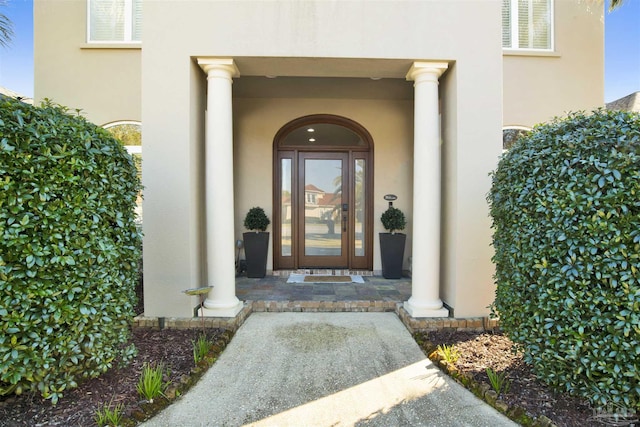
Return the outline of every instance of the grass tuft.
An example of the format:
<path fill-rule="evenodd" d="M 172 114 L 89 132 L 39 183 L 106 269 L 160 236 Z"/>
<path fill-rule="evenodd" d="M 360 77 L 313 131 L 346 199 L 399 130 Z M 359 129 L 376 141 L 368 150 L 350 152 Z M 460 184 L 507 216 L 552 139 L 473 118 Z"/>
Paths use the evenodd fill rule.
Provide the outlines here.
<path fill-rule="evenodd" d="M 192 341 L 193 349 L 193 355 L 195 364 L 198 364 L 209 352 L 211 350 L 212 344 L 204 334 L 201 334 L 196 341 Z"/>
<path fill-rule="evenodd" d="M 97 410 L 94 417 L 94 420 L 99 427 L 107 426 L 112 427 L 116 427 L 120 426 L 123 417 L 124 409 L 124 404 L 120 403 L 112 407 L 113 399 L 107 404 L 104 404 L 102 408 Z"/>
<path fill-rule="evenodd" d="M 440 355 L 441 355 L 442 359 L 448 363 L 453 364 L 458 360 L 460 356 L 460 352 L 453 345 L 449 346 L 445 344 L 441 345 L 438 345 L 437 350 Z"/>
<path fill-rule="evenodd" d="M 507 393 L 509 391 L 511 384 L 510 380 L 507 377 L 505 372 L 496 372 L 491 368 L 487 368 L 486 371 L 488 377 L 491 385 L 495 392 L 499 395 Z"/>
<path fill-rule="evenodd" d="M 151 365 L 146 362 L 143 366 L 142 374 L 137 385 L 137 389 L 140 396 L 153 403 L 153 399 L 159 396 L 164 396 L 164 392 L 165 392 L 170 383 L 163 380 L 163 377 L 165 369 L 163 363 L 155 364 Z"/>

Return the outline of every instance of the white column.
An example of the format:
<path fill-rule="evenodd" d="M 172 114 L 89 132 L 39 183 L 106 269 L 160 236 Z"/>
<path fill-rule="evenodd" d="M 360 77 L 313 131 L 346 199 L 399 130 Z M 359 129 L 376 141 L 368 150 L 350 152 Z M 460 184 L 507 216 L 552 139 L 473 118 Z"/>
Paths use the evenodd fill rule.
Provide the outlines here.
<path fill-rule="evenodd" d="M 448 310 L 444 308 L 439 296 L 440 274 L 440 239 L 441 179 L 441 170 L 438 87 L 438 79 L 447 68 L 447 63 L 439 62 L 415 62 L 407 75 L 407 80 L 413 80 L 415 89 L 414 124 L 413 213 L 412 282 L 412 295 L 403 306 L 412 317 L 448 317 Z"/>
<path fill-rule="evenodd" d="M 206 58 L 198 58 L 198 63 L 207 75 L 207 99 L 205 149 L 205 185 L 206 233 L 208 285 L 213 287 L 204 303 L 204 315 L 211 317 L 235 317 L 242 308 L 242 304 L 235 295 L 234 218 L 233 156 L 232 113 L 232 78 L 240 75 L 232 59 Z"/>

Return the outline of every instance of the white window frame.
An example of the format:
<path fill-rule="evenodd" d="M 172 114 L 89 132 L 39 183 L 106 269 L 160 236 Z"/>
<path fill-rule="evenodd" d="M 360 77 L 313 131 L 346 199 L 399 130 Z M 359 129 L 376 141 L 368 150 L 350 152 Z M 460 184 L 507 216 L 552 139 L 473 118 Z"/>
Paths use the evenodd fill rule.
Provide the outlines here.
<path fill-rule="evenodd" d="M 554 4 L 555 0 L 549 0 L 549 27 L 549 37 L 550 39 L 549 48 L 542 49 L 530 48 L 519 48 L 519 23 L 518 19 L 519 11 L 519 0 L 510 0 L 510 26 L 511 46 L 503 46 L 504 50 L 526 51 L 539 52 L 551 52 L 555 50 L 555 20 L 554 13 L 555 9 Z M 532 25 L 533 19 L 529 19 L 530 25 Z M 531 35 L 531 29 L 529 29 L 528 34 Z"/>
<path fill-rule="evenodd" d="M 124 31 L 123 40 L 91 40 L 91 4 L 92 0 L 87 0 L 87 30 L 86 39 L 88 44 L 141 44 L 141 40 L 133 40 L 133 0 L 124 0 Z"/>

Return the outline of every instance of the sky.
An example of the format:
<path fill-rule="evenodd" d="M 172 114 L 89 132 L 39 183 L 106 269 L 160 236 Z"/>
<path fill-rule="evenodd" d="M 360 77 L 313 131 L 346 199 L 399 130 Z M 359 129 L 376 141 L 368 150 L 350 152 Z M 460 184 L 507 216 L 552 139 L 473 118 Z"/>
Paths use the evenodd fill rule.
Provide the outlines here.
<path fill-rule="evenodd" d="M 611 13 L 605 12 L 605 102 L 610 102 L 640 90 L 640 0 L 625 0 L 621 7 Z M 0 13 L 5 13 L 13 23 L 15 35 L 9 48 L 0 47 L 0 85 L 28 97 L 33 97 L 33 0 L 6 0 L 6 5 L 0 8 Z"/>
<path fill-rule="evenodd" d="M 640 90 L 640 0 L 625 0 L 621 7 L 605 15 L 605 102 L 610 102 Z"/>

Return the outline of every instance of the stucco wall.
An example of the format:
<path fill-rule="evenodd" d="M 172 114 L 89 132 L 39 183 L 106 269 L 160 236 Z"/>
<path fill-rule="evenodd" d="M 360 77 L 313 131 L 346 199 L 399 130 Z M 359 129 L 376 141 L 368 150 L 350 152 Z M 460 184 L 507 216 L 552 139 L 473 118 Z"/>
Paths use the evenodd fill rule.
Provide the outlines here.
<path fill-rule="evenodd" d="M 488 312 L 487 308 L 494 298 L 493 273 L 490 220 L 486 198 L 491 184 L 489 172 L 495 169 L 501 148 L 501 136 L 500 121 L 502 114 L 501 105 L 485 101 L 486 93 L 500 93 L 500 79 L 494 78 L 480 81 L 473 68 L 462 60 L 456 62 L 441 80 L 442 168 L 443 192 L 442 196 L 441 297 L 446 304 L 453 308 L 455 317 L 485 316 Z M 476 114 L 481 111 L 483 118 L 479 118 Z"/>
<path fill-rule="evenodd" d="M 80 108 L 89 120 L 99 125 L 122 120 L 141 121 L 141 55 L 140 46 L 125 48 L 100 48 L 86 44 L 86 0 L 53 1 L 49 0 L 34 0 L 34 97 L 36 104 L 46 98 L 73 109 Z"/>
<path fill-rule="evenodd" d="M 145 163 L 179 162 L 172 168 L 153 167 L 145 172 L 145 269 L 155 271 L 144 281 L 160 281 L 162 289 L 176 294 L 180 287 L 202 286 L 192 264 L 202 262 L 192 248 L 201 247 L 196 237 L 201 233 L 202 222 L 192 215 L 201 204 L 201 195 L 185 192 L 193 168 L 202 166 L 196 158 L 187 159 L 184 150 L 201 150 L 202 141 L 184 136 L 198 133 L 187 116 L 204 113 L 185 108 L 189 103 L 184 81 L 192 78 L 204 82 L 193 70 L 193 58 L 205 56 L 233 57 L 241 73 L 237 85 L 247 76 L 295 76 L 403 79 L 414 60 L 445 60 L 458 68 L 448 84 L 456 89 L 442 92 L 455 107 L 454 119 L 447 119 L 449 140 L 444 143 L 457 147 L 450 171 L 450 181 L 443 183 L 454 203 L 446 214 L 451 227 L 445 234 L 448 269 L 452 272 L 443 287 L 458 315 L 476 315 L 487 311 L 471 300 L 466 308 L 463 300 L 476 292 L 491 298 L 490 232 L 486 218 L 487 173 L 493 168 L 500 150 L 502 59 L 500 45 L 499 3 L 470 1 L 446 2 L 313 2 L 238 2 L 168 1 L 145 4 L 144 33 L 155 37 L 143 40 L 143 96 L 146 152 L 159 150 L 145 159 Z M 410 228 L 414 217 L 411 208 L 412 188 L 413 102 L 384 96 L 374 99 L 344 95 L 327 98 L 319 91 L 318 96 L 292 99 L 269 95 L 234 97 L 235 203 L 235 234 L 240 237 L 244 215 L 249 207 L 259 204 L 272 214 L 272 145 L 274 133 L 289 120 L 306 114 L 325 113 L 344 115 L 366 126 L 375 141 L 375 231 L 380 231 L 379 216 L 386 206 L 381 196 L 390 192 L 400 196 L 396 204 L 408 214 Z M 148 304 L 163 307 L 164 315 L 185 315 L 185 308 L 165 306 L 162 294 Z M 181 258 L 165 265 L 167 246 Z M 379 269 L 379 246 L 375 241 L 374 269 Z M 167 237 L 166 227 L 185 229 Z M 169 218 L 182 217 L 184 222 L 177 227 Z M 473 47 L 466 38 L 453 35 L 473 34 Z M 463 224 L 473 214 L 483 218 Z M 460 271 L 469 268 L 468 260 L 474 261 L 468 274 Z"/>
<path fill-rule="evenodd" d="M 564 114 L 569 111 L 588 110 L 604 106 L 604 44 L 603 5 L 596 2 L 556 0 L 554 9 L 555 23 L 555 52 L 540 54 L 529 52 L 504 51 L 504 126 L 517 125 L 531 127 L 536 124 Z"/>
<path fill-rule="evenodd" d="M 500 46 L 500 1 L 489 1 L 241 1 L 166 0 L 144 2 L 143 49 L 90 48 L 86 44 L 86 0 L 35 0 L 35 98 L 48 97 L 68 106 L 82 108 L 89 119 L 99 124 L 120 120 L 142 120 L 144 153 L 143 182 L 145 186 L 145 313 L 152 316 L 190 316 L 196 301 L 181 294 L 181 290 L 206 284 L 204 229 L 204 122 L 207 80 L 195 61 L 195 57 L 233 57 L 240 71 L 234 90 L 235 234 L 240 237 L 243 217 L 249 207 L 260 204 L 271 214 L 273 134 L 289 120 L 306 114 L 325 113 L 344 115 L 364 125 L 375 139 L 375 232 L 380 231 L 379 216 L 386 206 L 381 196 L 390 192 L 400 196 L 395 205 L 403 209 L 409 218 L 409 256 L 411 244 L 411 224 L 417 218 L 411 207 L 413 174 L 412 101 L 391 91 L 346 90 L 332 78 L 351 78 L 356 87 L 373 77 L 401 81 L 415 60 L 446 61 L 450 66 L 440 81 L 442 144 L 442 206 L 441 297 L 461 317 L 485 314 L 493 296 L 489 217 L 485 197 L 490 185 L 488 174 L 495 166 L 501 148 L 501 125 L 531 125 L 567 110 L 596 107 L 603 102 L 602 7 L 584 1 L 555 1 L 555 53 L 548 55 L 504 55 Z M 254 94 L 241 82 L 249 76 L 270 77 L 304 76 L 317 78 L 304 95 L 286 94 L 262 84 Z M 379 246 L 374 233 L 374 269 L 379 269 Z"/>
<path fill-rule="evenodd" d="M 310 114 L 329 113 L 347 117 L 364 126 L 371 134 L 374 141 L 374 248 L 374 270 L 381 270 L 377 234 L 384 231 L 379 220 L 380 216 L 387 206 L 382 196 L 390 193 L 398 195 L 398 200 L 393 204 L 406 213 L 409 227 L 405 230 L 409 236 L 405 258 L 411 256 L 412 190 L 412 166 L 410 162 L 413 142 L 412 127 L 413 123 L 412 110 L 413 100 L 322 99 L 272 98 L 268 99 L 234 99 L 235 139 L 234 162 L 236 194 L 235 207 L 236 217 L 235 226 L 236 236 L 242 239 L 244 214 L 253 206 L 264 206 L 269 217 L 273 219 L 272 194 L 272 160 L 273 138 L 279 129 L 293 119 Z M 270 252 L 268 269 L 272 269 L 272 256 Z"/>

